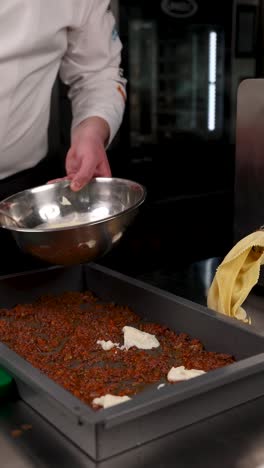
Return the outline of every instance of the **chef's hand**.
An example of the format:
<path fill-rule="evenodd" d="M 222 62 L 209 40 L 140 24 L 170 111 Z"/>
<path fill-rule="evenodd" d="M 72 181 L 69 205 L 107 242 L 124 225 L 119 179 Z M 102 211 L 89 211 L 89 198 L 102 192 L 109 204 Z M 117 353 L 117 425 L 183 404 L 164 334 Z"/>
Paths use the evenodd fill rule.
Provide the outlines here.
<path fill-rule="evenodd" d="M 97 117 L 90 117 L 73 129 L 72 134 L 72 143 L 66 157 L 66 172 L 67 176 L 63 179 L 71 180 L 71 189 L 74 191 L 78 191 L 90 181 L 93 177 L 111 177 L 111 172 L 106 153 L 105 148 L 109 138 L 110 132 L 108 124 L 104 119 Z"/>
<path fill-rule="evenodd" d="M 105 150 L 105 146 L 109 138 L 109 127 L 106 121 L 98 117 L 90 117 L 83 122 L 73 130 L 72 137 L 72 145 L 66 157 L 66 170 L 67 176 L 71 181 L 71 187 L 73 191 L 78 191 L 94 177 L 111 177 L 111 172 L 107 157 Z"/>

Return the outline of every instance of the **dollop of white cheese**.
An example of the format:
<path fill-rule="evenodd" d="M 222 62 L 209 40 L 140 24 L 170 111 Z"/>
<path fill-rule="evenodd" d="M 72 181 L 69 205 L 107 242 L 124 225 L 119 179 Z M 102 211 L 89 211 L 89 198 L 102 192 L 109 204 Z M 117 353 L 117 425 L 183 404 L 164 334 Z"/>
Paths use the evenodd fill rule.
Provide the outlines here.
<path fill-rule="evenodd" d="M 98 340 L 97 343 L 98 344 L 102 347 L 103 350 L 108 351 L 114 348 L 114 347 L 118 347 L 119 345 L 118 343 L 114 343 L 110 340 L 107 341 L 103 340 Z"/>
<path fill-rule="evenodd" d="M 64 196 L 62 198 L 61 205 L 66 206 L 71 206 L 71 202 Z"/>
<path fill-rule="evenodd" d="M 139 349 L 144 349 L 146 350 L 159 347 L 161 345 L 160 344 L 155 335 L 150 334 L 139 330 L 133 327 L 127 326 L 125 326 L 122 331 L 123 331 L 124 335 L 124 349 L 128 349 L 134 346 L 138 348 Z"/>
<path fill-rule="evenodd" d="M 131 400 L 131 398 L 127 396 L 117 396 L 109 394 L 105 394 L 107 395 L 97 398 L 96 398 L 91 402 L 95 405 L 100 406 L 104 408 L 108 408 L 115 405 L 123 403 L 127 401 Z"/>
<path fill-rule="evenodd" d="M 159 390 L 164 387 L 165 387 L 165 384 L 163 383 L 159 385 L 158 385 L 157 389 Z"/>
<path fill-rule="evenodd" d="M 187 369 L 183 366 L 176 367 L 178 368 L 172 367 L 170 370 L 167 376 L 168 381 L 170 382 L 174 382 L 186 380 L 205 374 L 205 371 L 194 369 Z"/>

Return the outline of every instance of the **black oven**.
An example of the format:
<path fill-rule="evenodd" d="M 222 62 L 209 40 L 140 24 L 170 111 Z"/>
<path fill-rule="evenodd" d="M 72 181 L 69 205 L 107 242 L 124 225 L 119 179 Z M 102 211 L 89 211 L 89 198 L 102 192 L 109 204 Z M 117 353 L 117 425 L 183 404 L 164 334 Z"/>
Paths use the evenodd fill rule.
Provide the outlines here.
<path fill-rule="evenodd" d="M 145 2 L 131 2 L 125 0 L 121 9 L 120 25 L 127 55 L 126 69 L 128 73 L 129 85 L 129 105 L 128 118 L 130 147 L 135 150 L 143 147 L 168 144 L 175 148 L 179 137 L 194 137 L 201 141 L 222 139 L 225 133 L 224 120 L 224 97 L 225 79 L 229 77 L 230 63 L 230 48 L 231 24 L 224 27 L 224 17 L 231 21 L 232 3 L 217 12 L 215 6 L 200 6 L 195 2 L 160 0 L 149 3 Z"/>
<path fill-rule="evenodd" d="M 132 259 L 139 258 L 147 266 L 153 262 L 174 261 L 225 254 L 232 242 L 236 101 L 237 88 L 242 79 L 256 76 L 258 29 L 258 0 L 121 0 L 112 4 L 118 19 L 119 30 L 123 45 L 123 63 L 125 75 L 128 79 L 128 100 L 123 124 L 110 152 L 110 157 L 115 174 L 133 178 L 147 186 L 148 196 L 144 212 L 131 235 L 131 243 L 125 253 L 132 252 Z"/>

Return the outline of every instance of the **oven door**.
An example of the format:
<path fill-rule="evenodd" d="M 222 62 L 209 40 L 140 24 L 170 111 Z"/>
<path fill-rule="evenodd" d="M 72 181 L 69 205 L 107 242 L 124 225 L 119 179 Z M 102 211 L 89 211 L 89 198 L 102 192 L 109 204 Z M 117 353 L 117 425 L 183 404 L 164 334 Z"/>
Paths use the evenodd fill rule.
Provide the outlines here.
<path fill-rule="evenodd" d="M 175 266 L 177 262 L 225 255 L 231 246 L 233 239 L 233 206 L 235 147 L 235 102 L 238 83 L 244 77 L 255 76 L 255 44 L 257 0 L 214 0 L 119 0 L 119 28 L 123 46 L 123 62 L 128 82 L 128 100 L 124 121 L 121 127 L 119 144 L 116 151 L 121 155 L 112 159 L 127 164 L 124 170 L 118 167 L 117 174 L 138 180 L 146 186 L 148 193 L 147 201 L 134 229 L 130 230 L 131 243 L 124 246 L 121 257 L 126 259 L 127 265 L 139 258 L 150 268 L 155 268 L 154 264 L 171 263 Z"/>
<path fill-rule="evenodd" d="M 121 0 L 119 8 L 120 33 L 123 44 L 123 61 L 126 75 L 128 79 L 128 100 L 124 123 L 121 129 L 121 147 L 132 165 L 135 176 L 148 185 L 152 194 L 157 180 L 170 178 L 155 193 L 156 197 L 175 196 L 184 194 L 199 193 L 222 188 L 223 178 L 230 187 L 231 179 L 228 175 L 232 172 L 233 155 L 230 147 L 231 137 L 231 89 L 232 27 L 234 2 L 198 0 L 153 0 L 152 2 L 140 0 Z M 213 177 L 208 178 L 206 174 L 212 172 Z M 182 176 L 174 178 L 176 172 Z"/>
<path fill-rule="evenodd" d="M 128 73 L 129 109 L 128 115 L 129 123 L 129 138 L 132 148 L 147 144 L 155 144 L 174 139 L 180 134 L 191 135 L 203 140 L 224 138 L 224 116 L 227 115 L 228 106 L 224 106 L 225 95 L 224 90 L 230 75 L 232 8 L 231 0 L 225 7 L 220 1 L 216 6 L 203 1 L 203 7 L 194 1 L 189 3 L 194 7 L 188 10 L 183 7 L 190 2 L 161 0 L 151 2 L 151 9 L 148 2 L 139 2 L 124 0 L 121 4 L 120 28 L 126 55 L 126 68 Z"/>

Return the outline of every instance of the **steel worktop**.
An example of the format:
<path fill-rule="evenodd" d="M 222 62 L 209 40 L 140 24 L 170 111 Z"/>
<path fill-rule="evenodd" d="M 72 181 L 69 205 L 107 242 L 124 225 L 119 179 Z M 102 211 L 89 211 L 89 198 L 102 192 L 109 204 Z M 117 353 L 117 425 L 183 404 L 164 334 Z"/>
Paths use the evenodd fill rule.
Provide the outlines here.
<path fill-rule="evenodd" d="M 184 468 L 188 467 L 203 468 L 260 468 L 264 466 L 264 397 L 254 401 L 178 432 L 104 462 L 96 464 L 84 455 L 53 428 L 22 402 L 13 403 L 1 410 L 0 429 L 0 448 L 1 460 L 0 464 L 2 468 L 56 468 L 60 467 L 67 468 L 124 468 L 149 468 Z M 17 438 L 12 437 L 12 431 L 18 429 L 23 424 L 31 424 L 32 428 Z"/>
<path fill-rule="evenodd" d="M 95 463 L 74 446 L 61 434 L 22 401 L 16 401 L 0 408 L 0 466 L 4 468 L 27 468 L 44 467 L 51 468 L 55 467 L 72 468 L 94 467 L 107 468 L 142 468 L 192 467 L 199 468 L 259 468 L 264 467 L 264 396 L 256 400 L 243 405 L 194 425 L 142 446 L 106 461 Z M 249 296 L 246 305 L 247 310 L 254 318 L 254 324 L 264 332 L 264 296 L 261 290 Z M 18 437 L 14 437 L 14 431 L 19 430 L 25 424 L 31 426 L 29 430 L 21 432 Z"/>

